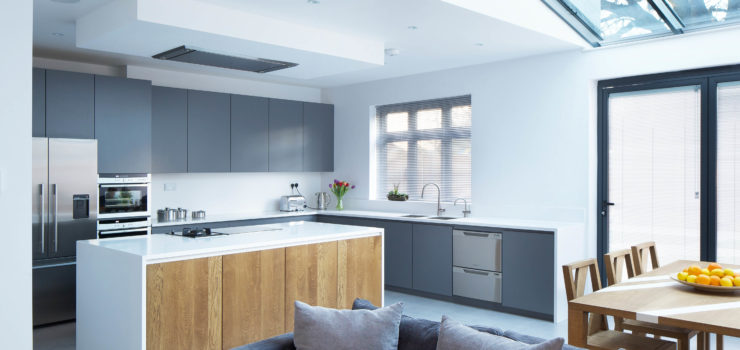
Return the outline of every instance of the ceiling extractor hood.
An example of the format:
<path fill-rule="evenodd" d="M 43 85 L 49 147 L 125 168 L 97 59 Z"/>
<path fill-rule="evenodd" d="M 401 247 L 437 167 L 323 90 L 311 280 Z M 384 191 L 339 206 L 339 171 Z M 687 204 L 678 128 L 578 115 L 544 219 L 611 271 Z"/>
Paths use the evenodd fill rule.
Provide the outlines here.
<path fill-rule="evenodd" d="M 176 61 L 217 67 L 247 71 L 259 73 L 265 73 L 293 67 L 299 65 L 296 63 L 258 58 L 245 58 L 213 53 L 189 48 L 184 45 L 158 54 L 151 56 L 156 59 Z"/>

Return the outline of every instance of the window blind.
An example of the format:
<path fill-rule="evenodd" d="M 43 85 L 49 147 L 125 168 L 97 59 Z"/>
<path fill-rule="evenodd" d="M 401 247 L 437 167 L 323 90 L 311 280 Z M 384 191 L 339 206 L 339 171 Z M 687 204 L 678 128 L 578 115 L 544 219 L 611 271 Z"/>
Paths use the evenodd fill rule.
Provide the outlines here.
<path fill-rule="evenodd" d="M 376 106 L 376 190 L 376 198 L 383 199 L 397 184 L 400 192 L 408 194 L 410 200 L 421 200 L 422 186 L 427 183 L 437 183 L 441 189 L 441 199 L 448 202 L 460 198 L 471 199 L 471 128 L 472 120 L 470 95 L 380 106 Z M 436 189 L 427 188 L 424 200 L 436 200 Z"/>

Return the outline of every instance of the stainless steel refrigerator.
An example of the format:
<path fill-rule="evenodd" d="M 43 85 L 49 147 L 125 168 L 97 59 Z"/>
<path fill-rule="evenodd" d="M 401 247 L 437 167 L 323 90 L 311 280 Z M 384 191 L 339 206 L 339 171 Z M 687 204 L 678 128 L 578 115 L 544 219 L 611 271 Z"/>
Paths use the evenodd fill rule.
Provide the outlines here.
<path fill-rule="evenodd" d="M 97 140 L 76 139 L 33 138 L 33 185 L 32 189 L 33 217 L 32 221 L 33 257 L 33 324 L 39 325 L 75 319 L 75 269 L 76 241 L 96 238 L 97 202 Z"/>

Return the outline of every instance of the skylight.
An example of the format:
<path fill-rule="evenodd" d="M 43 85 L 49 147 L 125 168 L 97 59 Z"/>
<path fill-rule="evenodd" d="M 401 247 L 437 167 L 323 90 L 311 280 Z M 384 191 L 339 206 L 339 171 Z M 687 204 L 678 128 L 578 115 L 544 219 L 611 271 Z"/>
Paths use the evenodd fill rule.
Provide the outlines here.
<path fill-rule="evenodd" d="M 683 33 L 692 30 L 740 23 L 740 0 L 575 0 L 542 0 L 593 46 L 601 46 L 622 42 Z"/>

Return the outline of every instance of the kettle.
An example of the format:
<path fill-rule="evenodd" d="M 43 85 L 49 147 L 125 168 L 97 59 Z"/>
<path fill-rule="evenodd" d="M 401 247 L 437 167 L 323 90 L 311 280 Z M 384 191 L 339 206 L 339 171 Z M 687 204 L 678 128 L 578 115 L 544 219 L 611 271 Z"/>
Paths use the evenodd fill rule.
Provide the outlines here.
<path fill-rule="evenodd" d="M 315 209 L 322 210 L 326 210 L 329 204 L 331 198 L 327 192 L 319 192 L 315 194 L 317 198 L 317 208 Z"/>

